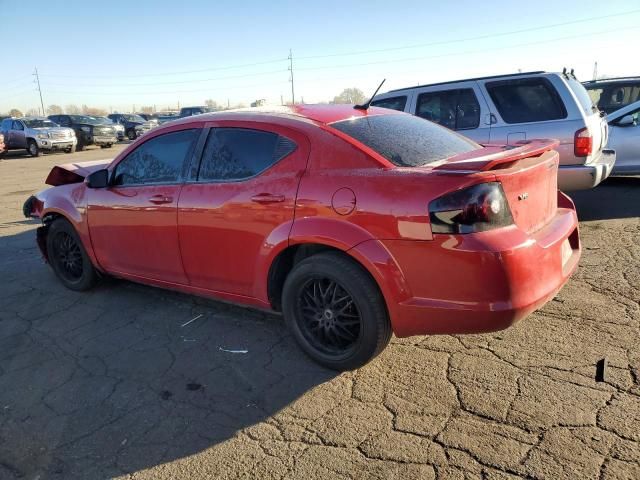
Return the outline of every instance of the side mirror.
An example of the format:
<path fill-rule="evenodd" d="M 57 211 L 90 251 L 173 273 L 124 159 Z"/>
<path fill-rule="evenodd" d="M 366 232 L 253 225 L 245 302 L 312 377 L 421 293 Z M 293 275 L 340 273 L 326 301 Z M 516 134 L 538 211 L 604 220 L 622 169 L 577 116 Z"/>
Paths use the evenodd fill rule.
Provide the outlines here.
<path fill-rule="evenodd" d="M 106 169 L 102 169 L 94 172 L 90 174 L 87 178 L 87 184 L 89 188 L 106 188 L 109 184 L 109 171 Z"/>
<path fill-rule="evenodd" d="M 629 114 L 630 115 L 626 115 L 616 122 L 616 125 L 621 126 L 632 126 L 636 125 L 636 123 L 633 115 Z"/>

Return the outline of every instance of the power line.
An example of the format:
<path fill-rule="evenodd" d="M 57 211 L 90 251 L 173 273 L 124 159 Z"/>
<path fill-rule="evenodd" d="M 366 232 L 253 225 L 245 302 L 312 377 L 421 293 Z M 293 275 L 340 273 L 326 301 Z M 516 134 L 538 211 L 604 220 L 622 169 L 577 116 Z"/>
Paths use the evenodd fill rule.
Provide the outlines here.
<path fill-rule="evenodd" d="M 43 103 L 42 90 L 40 84 L 37 67 L 35 67 L 35 71 L 33 75 L 34 75 L 37 83 L 37 90 L 39 93 L 41 103 L 42 111 L 42 115 L 45 115 L 44 102 Z"/>
<path fill-rule="evenodd" d="M 305 56 L 297 57 L 298 60 L 303 60 L 368 54 L 426 47 L 435 46 L 479 40 L 528 32 L 587 22 L 639 13 L 640 9 L 637 9 L 629 11 L 595 17 L 591 17 L 565 22 L 510 31 L 494 33 L 457 39 L 401 46 L 379 49 L 354 51 L 348 52 L 330 54 Z"/>
<path fill-rule="evenodd" d="M 631 27 L 615 29 L 563 37 L 559 37 L 547 40 L 509 45 L 501 47 L 487 48 L 466 51 L 425 56 L 405 58 L 401 59 L 374 61 L 370 62 L 333 65 L 326 65 L 322 66 L 298 68 L 299 71 L 306 71 L 339 68 L 362 66 L 393 63 L 400 63 L 410 61 L 456 56 L 488 52 L 541 44 L 553 43 L 562 40 L 581 38 L 587 36 L 592 36 L 628 30 L 635 30 L 640 29 L 637 25 Z"/>
<path fill-rule="evenodd" d="M 73 84 L 74 86 L 97 87 L 113 87 L 111 86 L 120 87 L 145 87 L 157 85 L 171 85 L 193 83 L 199 83 L 219 80 L 252 77 L 264 75 L 269 75 L 277 73 L 284 73 L 286 70 L 279 69 L 266 72 L 260 72 L 256 73 L 235 75 L 211 78 L 166 82 L 141 83 L 125 84 L 112 83 L 106 84 Z M 67 83 L 51 83 L 47 81 L 47 85 L 60 86 L 71 86 Z"/>
<path fill-rule="evenodd" d="M 249 67 L 270 64 L 287 61 L 287 58 L 282 58 L 266 61 L 243 64 L 231 65 L 195 70 L 176 71 L 168 72 L 121 75 L 117 77 L 124 78 L 145 77 L 156 76 L 177 75 L 215 71 Z M 112 74 L 94 75 L 68 75 L 46 74 L 42 77 L 78 78 L 111 78 Z"/>

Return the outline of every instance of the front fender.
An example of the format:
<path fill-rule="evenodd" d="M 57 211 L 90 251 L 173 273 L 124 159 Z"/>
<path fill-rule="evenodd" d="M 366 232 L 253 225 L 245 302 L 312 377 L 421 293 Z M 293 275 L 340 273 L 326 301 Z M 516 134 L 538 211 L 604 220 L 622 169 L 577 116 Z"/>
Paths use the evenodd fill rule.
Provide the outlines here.
<path fill-rule="evenodd" d="M 78 234 L 83 246 L 89 257 L 93 265 L 98 269 L 98 264 L 93 250 L 88 228 L 86 212 L 87 199 L 86 196 L 86 187 L 84 183 L 71 184 L 64 185 L 43 190 L 35 195 L 38 200 L 43 203 L 40 218 L 44 220 L 49 216 L 61 216 L 70 222 Z"/>

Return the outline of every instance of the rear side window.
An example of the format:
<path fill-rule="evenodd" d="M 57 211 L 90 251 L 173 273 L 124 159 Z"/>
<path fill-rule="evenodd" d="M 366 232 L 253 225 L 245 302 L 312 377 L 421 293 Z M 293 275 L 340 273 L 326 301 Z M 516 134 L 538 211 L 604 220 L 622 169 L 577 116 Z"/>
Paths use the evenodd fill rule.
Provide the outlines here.
<path fill-rule="evenodd" d="M 385 99 L 375 100 L 370 104 L 373 106 L 391 109 L 404 112 L 407 100 L 407 96 L 396 96 L 398 97 L 385 98 Z"/>
<path fill-rule="evenodd" d="M 394 115 L 381 115 L 355 118 L 334 123 L 331 126 L 357 140 L 377 152 L 395 165 L 402 167 L 419 167 L 460 154 L 480 148 L 478 144 L 462 136 L 433 123 L 411 115 L 392 114 Z"/>
<path fill-rule="evenodd" d="M 213 128 L 209 133 L 203 155 L 198 177 L 198 181 L 235 181 L 249 178 L 259 174 L 280 160 L 293 152 L 296 148 L 296 144 L 287 138 L 272 132 L 258 130 L 238 128 Z"/>
<path fill-rule="evenodd" d="M 459 130 L 479 127 L 480 115 L 480 106 L 473 89 L 454 89 L 445 91 L 421 93 L 418 97 L 416 111 L 416 115 L 444 126 L 453 130 Z"/>
<path fill-rule="evenodd" d="M 570 88 L 576 97 L 579 103 L 585 114 L 590 115 L 597 110 L 588 93 L 582 84 L 573 78 L 569 78 L 567 82 Z"/>
<path fill-rule="evenodd" d="M 487 82 L 486 87 L 500 115 L 506 123 L 523 123 L 545 121 L 566 118 L 567 114 L 563 103 L 556 90 L 547 79 L 539 77 L 521 79 Z"/>
<path fill-rule="evenodd" d="M 145 142 L 117 164 L 114 174 L 114 185 L 122 186 L 167 183 L 176 183 L 180 181 L 185 164 L 191 153 L 200 130 L 196 129 L 190 129 L 160 135 Z"/>

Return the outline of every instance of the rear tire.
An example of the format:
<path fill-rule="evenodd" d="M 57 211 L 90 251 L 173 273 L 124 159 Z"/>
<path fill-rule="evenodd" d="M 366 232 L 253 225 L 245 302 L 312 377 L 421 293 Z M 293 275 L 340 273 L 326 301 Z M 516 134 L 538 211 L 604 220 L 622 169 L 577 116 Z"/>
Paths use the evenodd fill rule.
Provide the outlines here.
<path fill-rule="evenodd" d="M 303 351 L 315 361 L 324 366 L 339 371 L 356 369 L 366 364 L 381 352 L 389 342 L 392 334 L 391 326 L 384 300 L 374 280 L 358 263 L 338 253 L 331 252 L 314 255 L 296 264 L 285 280 L 282 301 L 285 320 Z"/>
<path fill-rule="evenodd" d="M 33 157 L 39 157 L 43 155 L 42 151 L 38 146 L 36 141 L 34 140 L 29 140 L 28 142 L 27 149 L 29 154 Z"/>
<path fill-rule="evenodd" d="M 90 290 L 96 283 L 98 278 L 97 273 L 90 260 L 75 229 L 66 219 L 58 218 L 50 224 L 47 234 L 46 243 L 48 260 L 54 272 L 63 285 L 71 290 L 80 291 Z"/>
<path fill-rule="evenodd" d="M 76 151 L 82 151 L 87 147 L 82 143 L 78 142 L 76 147 Z"/>

